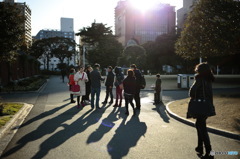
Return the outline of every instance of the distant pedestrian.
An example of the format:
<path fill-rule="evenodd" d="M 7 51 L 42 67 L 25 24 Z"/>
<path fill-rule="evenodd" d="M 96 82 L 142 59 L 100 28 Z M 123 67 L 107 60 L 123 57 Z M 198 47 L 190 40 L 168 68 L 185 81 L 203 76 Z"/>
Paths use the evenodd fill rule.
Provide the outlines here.
<path fill-rule="evenodd" d="M 90 98 L 89 98 L 91 91 L 91 83 L 90 72 L 93 70 L 91 66 L 89 64 L 85 70 L 86 74 L 87 74 L 88 80 L 86 83 L 86 96 L 85 94 L 82 98 L 83 103 L 84 101 L 84 104 L 90 104 Z"/>
<path fill-rule="evenodd" d="M 133 70 L 129 69 L 127 73 L 128 74 L 126 78 L 123 81 L 124 94 L 125 102 L 126 110 L 125 114 L 128 115 L 129 115 L 128 104 L 130 104 L 133 109 L 133 115 L 136 115 L 135 110 L 133 102 L 133 98 L 135 93 L 136 87 L 136 78 L 135 78 Z"/>
<path fill-rule="evenodd" d="M 115 76 L 112 70 L 113 69 L 112 66 L 109 66 L 107 70 L 108 70 L 108 72 L 105 84 L 106 88 L 106 95 L 105 99 L 102 103 L 102 104 L 106 104 L 108 100 L 109 94 L 111 99 L 109 103 L 110 104 L 114 103 L 113 102 L 113 95 L 112 91 L 114 80 L 114 76 Z"/>
<path fill-rule="evenodd" d="M 77 107 L 80 108 L 80 96 L 82 96 L 86 95 L 86 86 L 85 82 L 89 81 L 88 80 L 88 77 L 86 73 L 84 71 L 84 67 L 80 67 L 78 72 L 74 75 L 74 79 L 80 87 L 80 94 L 77 95 Z M 81 103 L 82 107 L 83 107 L 86 105 L 83 103 Z"/>
<path fill-rule="evenodd" d="M 159 104 L 161 101 L 161 83 L 160 74 L 157 74 L 156 76 L 157 78 L 155 84 L 155 86 L 154 91 L 155 89 L 154 98 L 154 104 Z"/>
<path fill-rule="evenodd" d="M 122 103 L 122 97 L 123 85 L 122 83 L 124 79 L 124 75 L 123 75 L 121 67 L 116 66 L 114 70 L 115 74 L 115 79 L 114 84 L 116 87 L 116 99 L 114 107 L 121 107 Z M 118 100 L 120 99 L 120 101 L 118 104 Z"/>
<path fill-rule="evenodd" d="M 96 108 L 100 109 L 99 104 L 99 99 L 101 88 L 101 81 L 104 81 L 104 78 L 102 78 L 100 72 L 99 73 L 100 65 L 96 63 L 94 66 L 94 68 L 92 72 L 90 73 L 91 83 L 91 106 L 93 110 L 94 106 L 95 96 L 96 93 Z"/>
<path fill-rule="evenodd" d="M 132 68 L 130 69 L 133 69 L 136 79 L 136 88 L 134 98 L 136 105 L 136 109 L 140 110 L 141 108 L 140 93 L 141 88 L 145 87 L 145 84 L 142 83 L 142 79 L 143 77 L 140 70 L 136 68 L 138 67 L 134 64 L 133 63 L 130 67 Z"/>
<path fill-rule="evenodd" d="M 70 93 L 71 91 L 71 89 L 73 85 L 75 85 L 74 77 L 75 71 L 75 69 L 73 68 L 70 69 L 69 80 L 69 84 L 68 82 L 69 88 Z M 77 102 L 73 99 L 73 95 L 71 92 L 70 95 L 70 99 L 71 99 L 70 103 L 74 103 Z"/>
<path fill-rule="evenodd" d="M 210 155 L 210 153 L 212 149 L 209 136 L 207 130 L 206 121 L 209 116 L 213 116 L 216 115 L 215 110 L 213 105 L 213 101 L 212 82 L 213 82 L 215 78 L 208 64 L 206 63 L 199 63 L 195 68 L 196 73 L 195 80 L 193 84 L 190 89 L 189 94 L 192 100 L 199 102 L 204 103 L 208 100 L 211 106 L 208 107 L 208 112 L 205 112 L 200 115 L 189 112 L 187 114 L 187 118 L 196 118 L 196 125 L 198 140 L 198 145 L 195 149 L 197 153 L 198 152 L 201 156 L 203 153 L 203 143 L 204 145 L 206 154 L 201 158 L 204 159 L 213 159 L 214 157 Z M 203 110 L 202 107 L 197 107 L 201 110 Z"/>
<path fill-rule="evenodd" d="M 62 82 L 64 83 L 64 79 L 66 75 L 66 69 L 61 69 Z"/>

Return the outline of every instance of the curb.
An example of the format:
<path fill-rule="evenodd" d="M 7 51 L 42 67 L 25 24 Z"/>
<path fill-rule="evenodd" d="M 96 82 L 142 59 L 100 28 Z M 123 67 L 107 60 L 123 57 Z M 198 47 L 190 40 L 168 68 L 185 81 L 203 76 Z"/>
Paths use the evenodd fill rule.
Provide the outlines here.
<path fill-rule="evenodd" d="M 0 130 L 0 158 L 1 156 L 3 151 L 4 151 L 8 144 L 11 140 L 20 127 L 21 125 L 24 121 L 27 116 L 33 107 L 33 105 L 25 103 L 21 103 L 25 105 L 13 116 L 11 120 L 7 122 L 5 126 L 3 126 Z M 15 101 L 14 103 L 16 103 Z"/>
<path fill-rule="evenodd" d="M 220 135 L 225 137 L 237 140 L 240 140 L 240 135 L 236 134 L 232 132 L 220 129 L 213 127 L 207 126 L 208 131 L 214 134 Z M 190 126 L 195 127 L 195 123 L 191 121 L 179 116 L 171 111 L 168 106 L 172 103 L 175 101 L 173 101 L 166 104 L 166 110 L 167 112 L 170 116 L 171 117 L 185 124 Z"/>

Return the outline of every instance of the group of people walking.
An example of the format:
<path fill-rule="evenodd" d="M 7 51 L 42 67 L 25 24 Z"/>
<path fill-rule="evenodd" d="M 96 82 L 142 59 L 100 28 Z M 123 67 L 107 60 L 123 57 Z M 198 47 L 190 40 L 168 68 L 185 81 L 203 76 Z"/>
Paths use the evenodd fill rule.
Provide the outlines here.
<path fill-rule="evenodd" d="M 134 98 L 136 105 L 136 109 L 140 110 L 141 106 L 140 97 L 140 90 L 145 87 L 146 83 L 142 81 L 143 76 L 140 71 L 135 64 L 132 64 L 130 69 L 127 72 L 127 77 L 125 78 L 121 67 L 116 66 L 113 70 L 112 66 L 107 67 L 107 75 L 106 80 L 102 77 L 99 71 L 100 67 L 100 64 L 95 64 L 93 69 L 90 65 L 84 71 L 84 67 L 80 67 L 77 73 L 73 68 L 70 70 L 69 81 L 69 90 L 71 91 L 70 95 L 71 103 L 75 103 L 74 99 L 74 95 L 78 96 L 77 97 L 77 108 L 83 107 L 87 104 L 91 104 L 91 108 L 97 107 L 95 108 L 100 109 L 99 104 L 99 100 L 101 89 L 101 82 L 105 80 L 106 92 L 105 100 L 101 104 L 107 104 L 110 96 L 109 104 L 113 104 L 114 100 L 113 99 L 113 87 L 116 87 L 116 98 L 115 102 L 114 107 L 122 107 L 123 95 L 124 95 L 126 110 L 126 114 L 129 115 L 128 108 L 128 104 L 132 105 L 133 111 L 134 116 L 135 114 L 135 110 L 133 100 Z M 72 92 L 73 85 L 79 85 L 81 89 L 77 92 Z M 91 100 L 88 99 L 91 93 Z M 80 100 L 81 95 L 82 96 L 81 103 Z"/>

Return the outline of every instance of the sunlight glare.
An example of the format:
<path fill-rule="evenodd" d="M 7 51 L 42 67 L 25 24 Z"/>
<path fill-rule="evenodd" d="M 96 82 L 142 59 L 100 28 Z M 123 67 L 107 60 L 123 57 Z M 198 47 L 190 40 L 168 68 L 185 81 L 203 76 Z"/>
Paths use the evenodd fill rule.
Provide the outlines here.
<path fill-rule="evenodd" d="M 157 3 L 159 3 L 159 0 L 130 0 L 130 2 L 132 5 L 133 6 L 138 9 L 142 11 L 143 12 L 147 11 L 149 9 L 154 8 L 152 7 L 156 6 Z"/>

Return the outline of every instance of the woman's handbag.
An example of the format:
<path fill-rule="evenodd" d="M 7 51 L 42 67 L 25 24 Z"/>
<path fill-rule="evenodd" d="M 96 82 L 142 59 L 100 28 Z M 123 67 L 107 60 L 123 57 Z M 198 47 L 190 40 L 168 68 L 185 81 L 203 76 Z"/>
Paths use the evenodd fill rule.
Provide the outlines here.
<path fill-rule="evenodd" d="M 71 86 L 71 91 L 74 92 L 79 92 L 80 90 L 80 86 L 77 84 Z"/>
<path fill-rule="evenodd" d="M 73 85 L 71 85 L 71 94 L 76 95 L 80 95 L 80 86 L 77 84 Z"/>
<path fill-rule="evenodd" d="M 203 99 L 197 99 L 196 96 L 197 88 L 195 91 L 195 97 L 190 99 L 188 106 L 187 117 L 188 118 L 194 117 L 195 118 L 201 116 L 212 116 L 216 115 L 214 106 L 211 99 L 207 98 L 206 99 L 205 92 L 204 86 L 205 88 L 204 82 L 202 82 L 203 86 Z"/>

